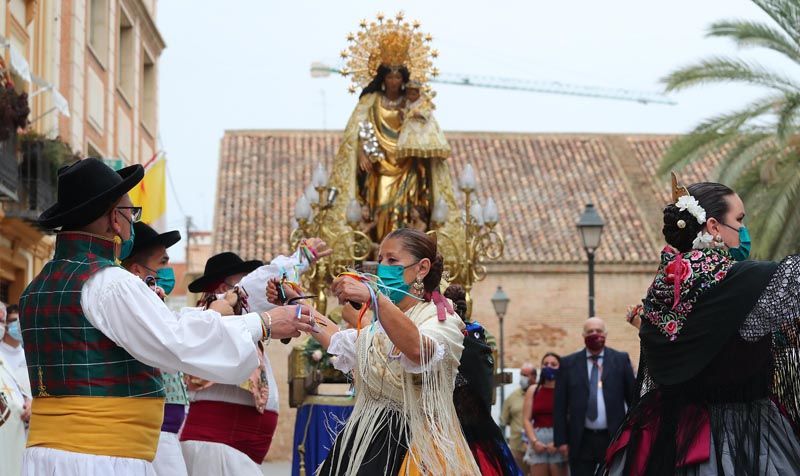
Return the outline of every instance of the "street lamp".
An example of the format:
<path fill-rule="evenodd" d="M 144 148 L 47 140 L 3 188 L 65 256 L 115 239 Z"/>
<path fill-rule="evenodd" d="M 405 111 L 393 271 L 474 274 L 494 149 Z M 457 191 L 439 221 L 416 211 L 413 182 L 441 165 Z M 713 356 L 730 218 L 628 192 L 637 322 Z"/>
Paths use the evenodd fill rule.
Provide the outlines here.
<path fill-rule="evenodd" d="M 500 332 L 499 345 L 500 369 L 500 374 L 504 376 L 504 332 L 503 321 L 510 299 L 503 290 L 501 286 L 498 286 L 496 291 L 491 299 L 494 309 L 499 321 L 499 328 Z M 504 390 L 505 382 L 503 378 L 500 385 L 500 403 L 502 407 L 505 397 Z"/>
<path fill-rule="evenodd" d="M 587 204 L 577 223 L 577 227 L 581 235 L 582 242 L 588 258 L 589 292 L 589 317 L 593 317 L 595 313 L 594 271 L 594 263 L 595 253 L 600 243 L 604 222 L 598 213 L 593 204 Z"/>

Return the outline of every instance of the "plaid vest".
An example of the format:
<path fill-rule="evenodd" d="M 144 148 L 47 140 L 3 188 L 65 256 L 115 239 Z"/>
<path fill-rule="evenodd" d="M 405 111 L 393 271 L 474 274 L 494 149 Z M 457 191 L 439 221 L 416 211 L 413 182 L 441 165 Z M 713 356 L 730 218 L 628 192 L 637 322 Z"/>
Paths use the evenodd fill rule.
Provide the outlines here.
<path fill-rule="evenodd" d="M 138 361 L 92 325 L 84 315 L 81 304 L 81 291 L 84 284 L 94 273 L 111 266 L 116 266 L 113 241 L 83 233 L 63 232 L 56 237 L 55 256 L 26 288 L 20 299 L 20 320 L 25 343 L 25 351 L 33 393 L 37 397 L 62 396 L 135 397 L 164 397 L 164 391 L 159 371 Z"/>

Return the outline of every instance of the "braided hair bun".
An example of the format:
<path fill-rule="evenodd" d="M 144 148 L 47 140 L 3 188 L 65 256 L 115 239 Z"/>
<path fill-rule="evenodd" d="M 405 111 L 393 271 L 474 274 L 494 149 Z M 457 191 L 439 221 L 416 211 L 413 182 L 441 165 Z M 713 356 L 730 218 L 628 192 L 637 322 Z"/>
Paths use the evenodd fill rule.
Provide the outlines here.
<path fill-rule="evenodd" d="M 691 250 L 696 237 L 705 227 L 705 223 L 700 224 L 694 216 L 687 210 L 682 211 L 674 204 L 668 204 L 663 211 L 663 225 L 662 232 L 667 243 L 681 252 L 687 252 Z M 689 194 L 697 200 L 700 205 L 706 212 L 706 219 L 714 218 L 721 223 L 729 209 L 729 204 L 725 197 L 735 194 L 733 190 L 722 184 L 709 182 L 695 183 L 688 187 Z"/>

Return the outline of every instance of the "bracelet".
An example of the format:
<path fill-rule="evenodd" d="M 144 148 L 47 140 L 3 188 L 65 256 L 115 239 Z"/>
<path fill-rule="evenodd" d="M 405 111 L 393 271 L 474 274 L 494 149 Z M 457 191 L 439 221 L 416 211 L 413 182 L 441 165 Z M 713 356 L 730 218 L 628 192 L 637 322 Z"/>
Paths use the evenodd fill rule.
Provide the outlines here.
<path fill-rule="evenodd" d="M 268 311 L 265 311 L 266 314 L 268 319 L 266 338 L 265 346 L 268 346 L 271 340 L 271 330 L 272 320 L 271 316 Z"/>

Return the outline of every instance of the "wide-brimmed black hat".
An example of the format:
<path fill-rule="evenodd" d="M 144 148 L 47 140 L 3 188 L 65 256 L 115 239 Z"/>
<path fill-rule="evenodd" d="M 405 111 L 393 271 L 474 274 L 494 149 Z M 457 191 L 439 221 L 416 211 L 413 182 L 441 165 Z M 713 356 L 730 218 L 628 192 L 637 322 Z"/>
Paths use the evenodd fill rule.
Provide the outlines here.
<path fill-rule="evenodd" d="M 37 220 L 42 227 L 51 229 L 63 226 L 84 226 L 96 220 L 126 193 L 142 180 L 144 173 L 143 167 L 138 164 L 126 167 L 116 172 L 98 158 L 87 158 L 58 169 L 57 202 L 42 213 Z"/>
<path fill-rule="evenodd" d="M 205 265 L 204 274 L 189 284 L 188 288 L 190 292 L 195 293 L 205 291 L 207 287 L 231 275 L 242 273 L 248 273 L 263 265 L 263 261 L 257 260 L 244 261 L 239 256 L 232 252 L 223 252 L 209 258 Z"/>
<path fill-rule="evenodd" d="M 150 226 L 142 222 L 138 222 L 133 225 L 135 234 L 133 247 L 129 257 L 134 257 L 139 253 L 148 250 L 155 246 L 162 246 L 168 248 L 180 241 L 181 237 L 180 232 L 176 230 L 171 231 L 160 234 Z"/>

